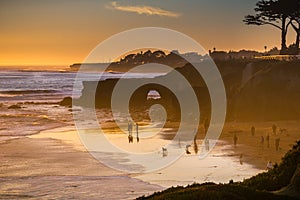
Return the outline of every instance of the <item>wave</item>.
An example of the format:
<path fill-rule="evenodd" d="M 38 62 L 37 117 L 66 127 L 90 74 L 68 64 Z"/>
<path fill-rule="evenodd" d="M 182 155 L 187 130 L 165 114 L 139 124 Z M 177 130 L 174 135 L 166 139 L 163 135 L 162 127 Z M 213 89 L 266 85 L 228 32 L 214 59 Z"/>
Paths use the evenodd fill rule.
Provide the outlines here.
<path fill-rule="evenodd" d="M 1 94 L 15 95 L 24 94 L 29 94 L 36 93 L 34 94 L 39 93 L 37 94 L 45 93 L 56 93 L 61 91 L 53 90 L 11 90 L 9 91 L 0 91 Z"/>

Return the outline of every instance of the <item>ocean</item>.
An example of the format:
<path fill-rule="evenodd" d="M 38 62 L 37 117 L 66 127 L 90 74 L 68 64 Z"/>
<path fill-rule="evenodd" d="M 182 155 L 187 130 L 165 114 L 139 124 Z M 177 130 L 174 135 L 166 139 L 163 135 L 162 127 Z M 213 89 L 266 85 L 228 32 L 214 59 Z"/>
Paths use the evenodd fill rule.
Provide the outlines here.
<path fill-rule="evenodd" d="M 71 96 L 74 98 L 79 98 L 83 89 L 82 82 L 85 81 L 98 81 L 99 79 L 100 73 L 90 72 L 85 72 L 80 76 L 81 78 L 73 92 L 73 85 L 76 79 L 77 72 L 44 71 L 20 70 L 16 70 L 0 69 L 0 143 L 12 137 L 30 135 L 35 134 L 43 130 L 47 130 L 58 127 L 71 125 L 74 124 L 72 114 L 69 110 L 69 108 L 58 106 L 57 102 L 61 101 L 64 97 Z M 162 74 L 150 73 L 146 74 L 142 73 L 128 73 L 125 77 L 154 77 Z M 101 80 L 111 78 L 119 78 L 125 74 L 119 73 L 102 73 Z M 20 109 L 9 109 L 9 107 L 16 104 L 22 108 Z"/>
<path fill-rule="evenodd" d="M 77 72 L 70 72 L 48 71 L 27 71 L 9 70 L 0 70 L 0 101 L 14 101 L 18 102 L 31 101 L 58 101 L 65 97 L 75 95 L 72 97 L 76 98 L 80 97 L 82 88 L 84 87 L 77 87 L 73 92 L 73 85 L 76 78 Z M 84 72 L 81 81 L 80 79 L 81 86 L 83 81 L 95 81 L 99 80 L 100 73 L 90 72 Z M 130 77 L 134 78 L 141 77 L 154 77 L 163 74 L 157 73 L 149 73 L 145 74 L 141 73 L 128 73 L 127 78 Z M 112 73 L 108 72 L 101 75 L 101 81 L 109 78 L 119 78 L 124 74 L 120 73 Z"/>

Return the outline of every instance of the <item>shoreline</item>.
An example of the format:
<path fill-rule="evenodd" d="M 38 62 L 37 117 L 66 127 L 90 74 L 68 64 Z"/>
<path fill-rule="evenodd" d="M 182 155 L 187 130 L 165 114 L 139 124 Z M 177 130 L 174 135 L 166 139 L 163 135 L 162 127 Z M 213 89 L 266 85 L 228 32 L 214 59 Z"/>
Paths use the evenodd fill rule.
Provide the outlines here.
<path fill-rule="evenodd" d="M 233 177 L 236 181 L 241 180 L 246 177 L 250 177 L 258 172 L 261 172 L 261 169 L 257 170 L 256 167 L 251 165 L 247 163 L 240 165 L 239 161 L 236 157 L 234 152 L 228 147 L 231 146 L 222 142 L 222 144 L 217 145 L 207 158 L 199 160 L 197 155 L 192 155 L 188 156 L 184 155 L 181 158 L 171 165 L 163 168 L 157 171 L 144 174 L 127 174 L 127 176 L 148 182 L 150 184 L 160 185 L 161 187 L 166 188 L 171 186 L 192 184 L 194 182 L 199 182 L 208 180 L 213 179 L 217 182 L 227 182 Z M 63 127 L 64 131 L 56 129 L 49 131 L 42 132 L 38 135 L 30 136 L 32 138 L 48 138 L 60 140 L 62 143 L 73 146 L 73 148 L 79 151 L 87 151 L 81 143 L 79 138 L 75 130 L 71 130 L 72 126 L 68 128 L 64 128 Z M 182 175 L 179 176 L 173 173 L 179 168 L 186 168 L 184 163 L 190 163 L 190 168 L 186 171 L 197 171 L 197 168 L 202 168 L 203 172 L 198 171 L 194 175 L 190 173 L 179 173 Z M 225 174 L 230 174 L 230 176 L 218 174 L 221 178 L 217 178 L 214 174 L 216 173 L 216 170 L 221 171 Z M 110 135 L 114 138 L 119 138 L 120 134 L 115 134 L 116 133 Z M 232 165 L 233 170 L 226 170 L 226 166 Z M 234 169 L 237 170 L 236 175 L 232 176 L 234 173 Z M 220 164 L 220 160 L 224 162 Z M 203 178 L 204 175 L 207 178 Z M 208 162 L 210 164 L 205 164 Z"/>
<path fill-rule="evenodd" d="M 89 199 L 99 199 L 103 198 L 110 199 L 132 199 L 140 196 L 152 194 L 154 192 L 163 190 L 165 188 L 136 179 L 130 177 L 126 174 L 112 170 L 95 160 L 88 152 L 75 149 L 71 143 L 67 143 L 62 140 L 50 138 L 35 138 L 36 134 L 28 137 L 23 137 L 8 141 L 4 144 L 0 144 L 2 163 L 0 167 L 0 198 L 18 199 L 19 198 L 40 198 L 44 199 L 55 198 L 64 198 L 72 197 L 76 199 L 88 198 Z"/>
<path fill-rule="evenodd" d="M 220 140 L 225 142 L 216 147 L 204 163 L 199 162 L 191 147 L 192 155 L 184 155 L 175 164 L 152 173 L 144 174 L 129 174 L 118 172 L 107 167 L 102 164 L 90 155 L 80 141 L 75 128 L 72 116 L 72 112 L 67 107 L 58 107 L 54 105 L 29 105 L 27 108 L 9 111 L 12 118 L 24 122 L 19 128 L 32 127 L 32 123 L 47 124 L 47 126 L 33 134 L 21 135 L 11 135 L 12 139 L 0 143 L 0 153 L 3 160 L 3 164 L 0 168 L 0 178 L 4 185 L 0 189 L 0 195 L 11 194 L 19 188 L 20 193 L 32 192 L 22 186 L 23 184 L 30 185 L 30 182 L 21 182 L 24 180 L 37 179 L 32 182 L 43 184 L 42 180 L 48 177 L 58 177 L 67 179 L 72 178 L 80 180 L 80 177 L 96 177 L 101 179 L 101 177 L 127 177 L 132 183 L 135 189 L 135 180 L 142 181 L 137 184 L 145 184 L 145 190 L 141 187 L 140 191 L 144 191 L 144 194 L 133 192 L 130 192 L 130 186 L 125 186 L 127 193 L 135 197 L 161 190 L 171 186 L 192 184 L 194 182 L 202 183 L 209 181 L 227 183 L 231 178 L 235 181 L 239 181 L 264 171 L 266 164 L 270 158 L 275 162 L 279 162 L 282 156 L 290 149 L 289 145 L 294 143 L 294 139 L 299 138 L 297 134 L 300 129 L 297 125 L 299 121 L 288 121 L 266 122 L 259 123 L 255 122 L 226 122 Z M 118 134 L 116 130 L 109 122 L 104 125 L 104 132 L 113 134 L 107 134 L 111 140 L 117 144 L 124 143 L 126 148 L 127 142 L 126 135 Z M 274 149 L 274 143 L 275 135 L 271 134 L 271 127 L 273 123 L 277 123 L 278 128 L 287 128 L 289 133 L 275 136 L 282 136 L 280 149 L 277 153 Z M 259 144 L 260 135 L 270 134 L 271 139 L 270 148 L 263 148 Z M 168 142 L 167 138 L 172 136 L 173 130 L 167 129 L 158 137 L 154 138 L 157 142 Z M 199 149 L 201 148 L 204 131 L 201 125 L 198 134 L 198 140 Z M 55 128 L 49 127 L 48 120 L 53 120 L 61 125 Z M 255 137 L 251 137 L 250 128 L 254 123 L 256 127 Z M 100 112 L 99 118 L 105 121 L 107 119 L 107 112 Z M 238 140 L 236 148 L 233 144 L 233 133 L 237 134 Z M 0 111 L 4 114 L 7 109 L 2 107 Z M 13 116 L 20 113 L 20 119 Z M 242 165 L 239 156 L 243 154 L 242 161 Z M 145 144 L 142 139 L 139 144 L 141 145 Z M 43 115 L 47 112 L 46 119 Z M 65 187 L 73 187 L 66 184 Z M 11 179 L 20 180 L 15 182 Z M 28 112 L 32 114 L 27 117 Z M 35 111 L 35 108 L 42 110 Z M 172 124 L 176 128 L 176 123 Z M 210 163 L 205 166 L 205 162 Z M 40 190 L 44 193 L 44 188 Z M 119 184 L 112 181 L 113 184 Z M 4 120 L 12 120 L 8 118 Z M 85 180 L 88 182 L 93 180 Z M 80 189 L 76 191 L 80 193 Z M 218 160 L 222 161 L 220 164 Z"/>

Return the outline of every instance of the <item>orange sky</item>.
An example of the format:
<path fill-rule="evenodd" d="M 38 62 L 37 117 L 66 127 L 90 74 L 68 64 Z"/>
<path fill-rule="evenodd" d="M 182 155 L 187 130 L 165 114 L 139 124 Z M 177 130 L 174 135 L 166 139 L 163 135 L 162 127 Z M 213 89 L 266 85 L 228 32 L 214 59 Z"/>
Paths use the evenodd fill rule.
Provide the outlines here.
<path fill-rule="evenodd" d="M 112 35 L 133 28 L 150 26 L 170 28 L 184 33 L 196 40 L 208 51 L 214 47 L 220 50 L 254 49 L 262 52 L 266 44 L 269 48 L 280 45 L 280 31 L 270 26 L 258 27 L 244 25 L 242 21 L 244 15 L 252 13 L 256 0 L 246 0 L 242 2 L 234 0 L 228 0 L 225 4 L 223 0 L 183 1 L 178 0 L 152 1 L 141 0 L 129 1 L 119 1 L 115 2 L 106 0 L 101 1 L 93 0 L 82 1 L 78 0 L 45 1 L 23 0 L 0 1 L 0 65 L 4 66 L 11 65 L 63 65 L 67 66 L 77 62 L 82 62 L 92 49 L 98 44 Z M 294 34 L 291 29 L 288 39 L 288 43 L 294 42 Z M 109 61 L 109 57 L 98 61 Z"/>

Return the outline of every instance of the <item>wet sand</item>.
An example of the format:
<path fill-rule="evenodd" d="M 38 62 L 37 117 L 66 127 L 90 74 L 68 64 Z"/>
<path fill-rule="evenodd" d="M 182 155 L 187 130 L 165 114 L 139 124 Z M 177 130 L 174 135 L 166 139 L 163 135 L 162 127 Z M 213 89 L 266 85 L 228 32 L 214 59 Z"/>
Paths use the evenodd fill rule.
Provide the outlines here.
<path fill-rule="evenodd" d="M 31 199 L 122 199 L 132 199 L 140 196 L 149 194 L 162 189 L 162 187 L 131 178 L 124 173 L 118 172 L 104 166 L 92 157 L 85 151 L 73 148 L 73 146 L 55 139 L 45 138 L 33 138 L 23 137 L 18 139 L 10 140 L 0 145 L 1 158 L 0 173 L 0 199 L 18 199 L 22 198 Z"/>
<path fill-rule="evenodd" d="M 159 185 L 165 188 L 178 185 L 186 185 L 195 182 L 203 182 L 212 181 L 225 183 L 232 179 L 238 181 L 251 176 L 261 171 L 248 164 L 241 165 L 238 159 L 231 156 L 234 153 L 226 143 L 220 142 L 207 158 L 200 160 L 191 147 L 191 155 L 184 155 L 174 163 L 160 170 L 154 172 L 143 174 L 126 174 L 111 169 L 98 162 L 89 154 L 81 143 L 76 131 L 70 127 L 66 127 L 45 131 L 39 134 L 16 140 L 12 140 L 5 145 L 0 146 L 5 153 L 6 163 L 15 163 L 8 168 L 1 170 L 8 177 L 21 176 L 65 176 L 127 176 L 145 181 L 155 185 L 153 191 L 157 190 L 156 186 Z M 111 134 L 107 137 L 117 145 L 126 142 L 122 147 L 133 152 L 140 149 L 143 145 L 143 150 L 148 151 L 152 148 L 149 144 L 155 142 L 164 142 L 164 140 L 155 137 L 148 145 L 142 139 L 140 143 L 135 143 L 127 146 L 126 135 L 115 134 Z M 17 151 L 18 156 L 12 156 L 16 151 L 15 146 L 22 149 Z M 199 149 L 201 148 L 199 140 Z M 23 158 L 19 159 L 22 154 Z"/>
<path fill-rule="evenodd" d="M 185 155 L 173 165 L 155 172 L 146 174 L 125 174 L 111 169 L 98 162 L 87 152 L 76 134 L 71 113 L 68 108 L 49 105 L 27 105 L 19 110 L 8 110 L 6 105 L 0 109 L 0 118 L 2 125 L 0 129 L 0 183 L 0 199 L 15 199 L 19 198 L 44 199 L 56 198 L 67 199 L 131 199 L 139 196 L 146 195 L 173 185 L 186 185 L 195 182 L 205 182 L 209 181 L 220 182 L 227 182 L 231 179 L 238 181 L 264 171 L 268 161 L 279 162 L 282 157 L 300 137 L 300 121 L 251 123 L 233 122 L 226 123 L 218 145 L 205 160 L 200 161 L 191 146 L 191 155 Z M 130 151 L 149 150 L 141 138 L 140 144 L 128 145 L 126 135 L 122 135 L 107 123 L 106 132 L 109 136 L 109 140 L 115 144 L 121 146 Z M 150 143 L 157 142 L 158 148 L 168 142 L 168 138 L 175 134 L 172 130 L 167 130 L 163 136 L 152 137 Z M 198 134 L 198 144 L 200 150 L 204 133 L 202 125 Z M 268 133 L 270 137 L 270 144 L 267 148 L 266 137 L 263 146 L 260 142 L 262 134 L 264 138 Z M 272 133 L 271 125 L 275 123 L 279 127 L 276 135 Z M 280 136 L 280 148 L 276 152 L 274 142 Z M 105 124 L 109 119 L 105 117 L 108 113 L 103 113 L 104 116 L 99 116 Z M 250 129 L 253 124 L 256 128 L 256 133 L 252 137 Z M 233 145 L 233 134 L 238 136 L 237 145 Z M 279 128 L 288 129 L 282 133 L 279 133 Z M 35 134 L 40 130 L 45 130 L 39 134 Z"/>
<path fill-rule="evenodd" d="M 73 126 L 66 127 L 43 131 L 39 134 L 11 139 L 0 144 L 1 159 L 0 172 L 0 198 L 4 199 L 31 198 L 47 199 L 51 198 L 76 199 L 88 198 L 93 199 L 130 199 L 149 194 L 167 187 L 179 185 L 186 185 L 195 182 L 227 182 L 232 179 L 238 181 L 264 171 L 267 162 L 270 158 L 277 163 L 298 137 L 298 121 L 293 122 L 276 122 L 281 125 L 289 127 L 288 133 L 275 135 L 281 137 L 280 150 L 276 151 L 273 143 L 275 136 L 271 135 L 270 123 L 262 123 L 256 126 L 257 132 L 252 136 L 249 130 L 250 123 L 227 123 L 221 136 L 222 142 L 214 149 L 208 157 L 201 161 L 193 151 L 193 145 L 190 149 L 192 155 L 185 155 L 173 165 L 155 172 L 146 174 L 126 174 L 111 169 L 98 162 L 86 151 L 79 139 Z M 260 143 L 260 134 L 270 133 L 270 145 L 268 149 L 265 142 L 264 149 Z M 116 144 L 120 144 L 121 140 L 127 142 L 125 137 L 112 133 L 108 138 Z M 238 139 L 237 146 L 233 147 L 233 134 L 237 135 Z M 197 141 L 201 149 L 201 140 Z M 203 134 L 200 129 L 199 137 Z M 244 155 L 240 161 L 240 154 Z M 164 141 L 164 140 L 156 138 L 157 140 Z"/>
<path fill-rule="evenodd" d="M 8 177 L 4 178 L 0 177 L 1 186 L 0 187 L 0 199 L 89 199 L 94 200 L 105 199 L 109 200 L 129 199 L 133 199 L 145 195 L 151 195 L 154 191 L 161 190 L 161 187 L 148 184 L 139 180 L 127 177 L 111 176 L 35 176 L 33 177 Z"/>

